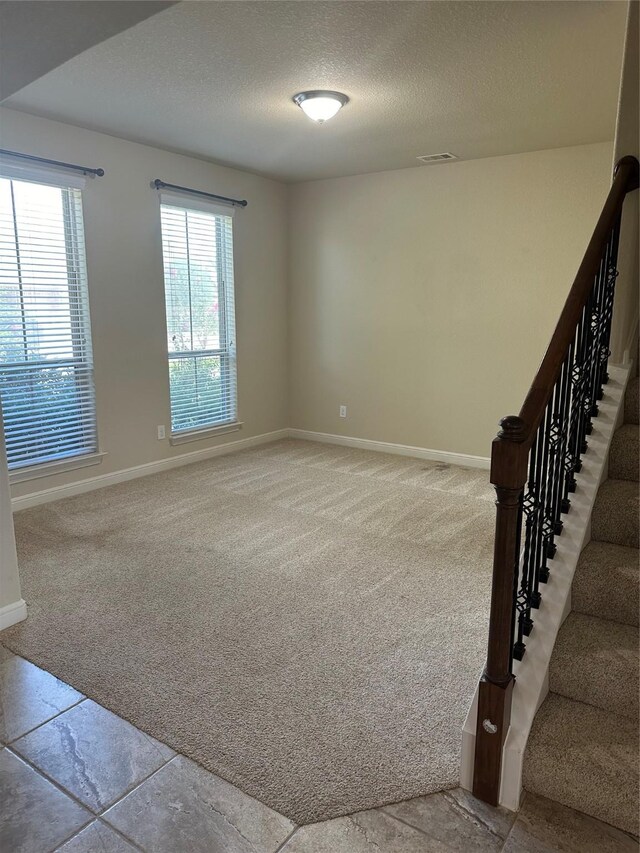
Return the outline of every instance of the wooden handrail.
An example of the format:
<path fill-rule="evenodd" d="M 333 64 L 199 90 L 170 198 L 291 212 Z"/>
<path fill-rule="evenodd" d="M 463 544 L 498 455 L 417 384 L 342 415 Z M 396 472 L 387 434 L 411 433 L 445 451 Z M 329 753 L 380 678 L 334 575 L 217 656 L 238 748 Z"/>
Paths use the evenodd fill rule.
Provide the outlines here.
<path fill-rule="evenodd" d="M 505 417 L 500 422 L 501 429 L 492 444 L 490 479 L 496 490 L 496 524 L 487 661 L 479 686 L 473 794 L 493 805 L 498 805 L 503 744 L 509 727 L 513 684 L 513 657 L 523 657 L 525 646 L 523 639 L 533 627 L 532 610 L 538 607 L 542 598 L 538 585 L 548 579 L 547 561 L 555 552 L 554 537 L 562 532 L 561 512 L 569 512 L 568 492 L 575 489 L 574 473 L 579 472 L 592 418 L 598 415 L 597 399 L 605 380 L 613 301 L 620 219 L 625 195 L 639 186 L 639 167 L 637 159 L 628 155 L 617 163 L 610 191 L 561 313 L 549 345 L 519 414 Z M 521 555 L 520 546 L 524 514 L 526 518 L 525 548 Z M 518 642 L 513 644 L 517 628 Z"/>

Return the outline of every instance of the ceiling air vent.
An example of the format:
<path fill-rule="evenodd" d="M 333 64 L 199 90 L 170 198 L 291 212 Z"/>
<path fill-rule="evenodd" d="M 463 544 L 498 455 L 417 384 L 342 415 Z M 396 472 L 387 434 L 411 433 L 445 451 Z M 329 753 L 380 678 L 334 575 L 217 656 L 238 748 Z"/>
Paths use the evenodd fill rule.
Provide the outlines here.
<path fill-rule="evenodd" d="M 417 159 L 423 163 L 427 164 L 446 161 L 457 160 L 458 158 L 457 156 L 449 152 L 444 153 L 427 155 L 418 156 Z"/>

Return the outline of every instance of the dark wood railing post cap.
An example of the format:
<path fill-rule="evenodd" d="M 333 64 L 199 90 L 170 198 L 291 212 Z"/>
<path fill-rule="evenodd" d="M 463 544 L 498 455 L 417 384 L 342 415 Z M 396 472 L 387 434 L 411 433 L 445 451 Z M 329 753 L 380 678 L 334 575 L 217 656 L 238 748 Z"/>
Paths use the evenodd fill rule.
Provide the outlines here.
<path fill-rule="evenodd" d="M 622 166 L 631 166 L 630 172 L 626 187 L 626 192 L 630 192 L 638 188 L 640 184 L 640 165 L 638 159 L 631 155 L 627 155 L 618 160 L 614 169 L 614 178 Z"/>
<path fill-rule="evenodd" d="M 522 487 L 526 479 L 527 462 L 530 446 L 528 438 L 529 431 L 525 422 L 520 416 L 512 415 L 500 419 L 500 429 L 492 445 L 490 480 L 493 485 L 509 489 L 518 489 Z"/>
<path fill-rule="evenodd" d="M 509 415 L 501 419 L 499 423 L 501 428 L 498 434 L 498 438 L 509 441 L 520 442 L 526 437 L 527 432 L 525 422 L 518 415 Z"/>

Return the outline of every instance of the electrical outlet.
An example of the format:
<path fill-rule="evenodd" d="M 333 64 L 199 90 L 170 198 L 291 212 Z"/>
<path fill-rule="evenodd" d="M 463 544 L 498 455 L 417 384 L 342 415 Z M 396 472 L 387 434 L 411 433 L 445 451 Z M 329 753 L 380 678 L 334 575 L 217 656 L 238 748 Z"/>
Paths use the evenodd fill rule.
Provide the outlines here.
<path fill-rule="evenodd" d="M 340 418 L 346 418 L 347 416 L 347 406 L 345 405 L 340 405 L 339 410 L 339 414 Z"/>
<path fill-rule="evenodd" d="M 165 426 L 160 424 L 157 428 L 157 436 L 158 440 L 162 440 L 166 438 L 165 430 Z"/>

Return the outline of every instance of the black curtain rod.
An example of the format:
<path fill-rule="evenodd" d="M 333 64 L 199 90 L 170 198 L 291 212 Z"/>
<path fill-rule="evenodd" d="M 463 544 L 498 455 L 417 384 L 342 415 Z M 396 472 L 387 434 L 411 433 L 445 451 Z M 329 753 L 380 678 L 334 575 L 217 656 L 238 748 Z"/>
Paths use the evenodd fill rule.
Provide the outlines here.
<path fill-rule="evenodd" d="M 63 162 L 21 153 L 10 150 L 0 149 L 0 156 L 7 155 L 14 157 L 73 170 L 81 172 L 87 175 L 102 177 L 105 173 L 103 168 L 92 168 Z"/>
<path fill-rule="evenodd" d="M 198 190 L 192 189 L 177 185 L 167 183 L 159 179 L 155 179 L 151 184 L 157 189 L 168 188 L 216 200 L 230 204 L 234 206 L 246 207 L 248 203 L 247 200 L 243 200 L 235 199 Z"/>

